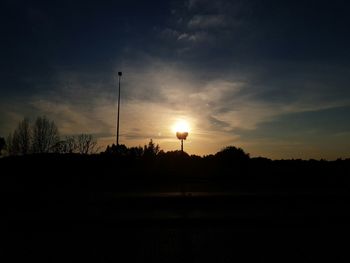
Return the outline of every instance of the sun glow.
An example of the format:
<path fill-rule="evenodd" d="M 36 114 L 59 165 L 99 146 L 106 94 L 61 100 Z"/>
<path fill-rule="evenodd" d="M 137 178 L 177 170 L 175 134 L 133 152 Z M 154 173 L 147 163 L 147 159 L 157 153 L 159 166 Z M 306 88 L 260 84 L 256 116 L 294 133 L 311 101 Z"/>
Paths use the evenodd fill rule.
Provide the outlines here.
<path fill-rule="evenodd" d="M 172 130 L 174 133 L 179 132 L 189 132 L 190 129 L 189 126 L 188 122 L 184 120 L 180 120 L 178 121 L 172 126 Z"/>

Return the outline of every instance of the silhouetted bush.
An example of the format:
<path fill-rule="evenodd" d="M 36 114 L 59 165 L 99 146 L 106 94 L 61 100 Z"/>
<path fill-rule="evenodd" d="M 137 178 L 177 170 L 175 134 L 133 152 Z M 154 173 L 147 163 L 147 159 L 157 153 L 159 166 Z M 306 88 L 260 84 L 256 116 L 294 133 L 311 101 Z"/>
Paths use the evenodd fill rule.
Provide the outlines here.
<path fill-rule="evenodd" d="M 231 162 L 240 162 L 249 160 L 249 154 L 245 153 L 242 148 L 237 148 L 234 146 L 229 146 L 227 147 L 226 147 L 219 152 L 215 154 L 215 157 L 218 159 L 228 163 Z"/>
<path fill-rule="evenodd" d="M 138 159 L 142 157 L 144 153 L 144 149 L 140 146 L 136 147 L 130 147 L 128 150 L 128 155 L 132 158 L 136 158 Z"/>
<path fill-rule="evenodd" d="M 120 156 L 128 156 L 128 148 L 124 145 L 123 144 L 117 145 L 113 144 L 110 146 L 108 145 L 104 153 L 107 154 L 115 155 Z"/>

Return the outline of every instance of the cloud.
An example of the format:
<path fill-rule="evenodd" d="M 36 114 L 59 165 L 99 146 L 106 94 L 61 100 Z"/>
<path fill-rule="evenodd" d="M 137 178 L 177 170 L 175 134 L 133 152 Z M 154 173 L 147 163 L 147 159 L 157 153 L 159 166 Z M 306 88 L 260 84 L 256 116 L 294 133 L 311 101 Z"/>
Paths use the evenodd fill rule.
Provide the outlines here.
<path fill-rule="evenodd" d="M 223 15 L 194 15 L 190 20 L 187 25 L 189 29 L 195 29 L 193 30 L 200 29 L 217 29 L 221 27 L 224 27 L 228 25 L 227 18 Z"/>
<path fill-rule="evenodd" d="M 209 154 L 229 144 L 247 147 L 252 155 L 284 156 L 283 151 L 295 153 L 308 143 L 302 137 L 309 138 L 312 129 L 302 129 L 297 126 L 308 127 L 307 123 L 289 117 L 294 114 L 307 115 L 309 111 L 320 112 L 350 105 L 350 92 L 348 88 L 349 67 L 342 62 L 346 60 L 346 54 L 339 60 L 328 60 L 331 49 L 320 50 L 318 46 L 327 45 L 327 41 L 317 44 L 318 38 L 309 37 L 309 32 L 297 30 L 303 37 L 294 38 L 297 34 L 292 30 L 295 21 L 285 21 L 283 17 L 271 17 L 266 9 L 243 1 L 228 1 L 190 0 L 178 4 L 164 21 L 162 16 L 150 19 L 154 34 L 144 34 L 144 27 L 138 31 L 135 24 L 144 22 L 144 17 L 131 23 L 133 27 L 117 41 L 111 38 L 111 44 L 104 43 L 84 50 L 83 57 L 75 56 L 76 48 L 61 54 L 71 59 L 62 59 L 62 66 L 42 64 L 23 68 L 35 70 L 35 75 L 30 71 L 22 75 L 18 67 L 16 74 L 7 74 L 3 84 L 7 91 L 20 87 L 21 92 L 14 91 L 15 98 L 3 96 L 0 100 L 0 132 L 2 136 L 7 134 L 23 116 L 46 115 L 58 124 L 62 135 L 75 134 L 83 132 L 96 134 L 103 145 L 115 142 L 117 84 L 116 73 L 122 69 L 121 141 L 129 145 L 142 145 L 152 138 L 166 150 L 178 149 L 178 142 L 170 128 L 177 119 L 186 118 L 191 124 L 191 133 L 186 143 L 190 153 Z M 327 127 L 314 125 L 319 132 L 317 139 L 321 145 L 323 140 L 331 142 L 326 132 Z M 347 138 L 349 132 L 339 129 L 330 135 L 340 134 L 341 139 Z M 292 141 L 294 130 L 300 131 L 299 137 Z M 306 149 L 310 154 L 318 149 L 315 141 L 313 150 Z M 307 40 L 312 40 L 318 45 L 311 45 Z M 100 56 L 109 58 L 105 62 Z M 96 23 L 96 30 L 102 25 Z M 292 27 L 285 28 L 286 22 Z M 289 136 L 279 136 L 280 132 Z M 108 31 L 112 36 L 116 32 Z M 334 123 L 338 128 L 342 125 Z"/>
<path fill-rule="evenodd" d="M 165 28 L 160 31 L 160 36 L 165 39 L 174 39 L 178 38 L 181 34 L 181 33 L 174 29 L 169 28 Z M 156 30 L 158 29 L 157 27 Z"/>
<path fill-rule="evenodd" d="M 182 34 L 178 36 L 177 40 L 180 41 L 185 41 L 195 43 L 208 42 L 212 39 L 208 33 L 204 31 L 197 31 L 199 32 L 189 33 L 182 33 Z"/>
<path fill-rule="evenodd" d="M 180 5 L 172 11 L 169 21 L 163 29 L 160 25 L 155 32 L 159 38 L 165 41 L 163 46 L 170 52 L 176 50 L 176 54 L 185 60 L 187 56 L 198 60 L 211 59 L 215 54 L 220 55 L 224 50 L 235 53 L 241 54 L 240 41 L 244 38 L 249 38 L 251 34 L 241 14 L 247 8 L 240 3 L 232 3 L 229 1 L 210 1 L 201 0 L 197 1 L 187 1 L 185 7 Z M 242 32 L 243 28 L 246 31 Z"/>
<path fill-rule="evenodd" d="M 191 125 L 191 133 L 186 143 L 191 146 L 191 153 L 209 154 L 228 144 L 249 147 L 253 155 L 260 152 L 258 145 L 267 145 L 269 141 L 276 147 L 278 139 L 281 145 L 288 144 L 288 138 L 279 138 L 275 136 L 276 140 L 267 136 L 261 139 L 260 132 L 266 123 L 271 123 L 290 114 L 334 108 L 349 103 L 349 99 L 336 97 L 330 99 L 328 95 L 334 91 L 332 87 L 317 88 L 321 93 L 314 97 L 316 81 L 322 83 L 323 79 L 318 79 L 317 72 L 309 71 L 299 75 L 294 72 L 294 81 L 288 84 L 295 89 L 296 93 L 287 100 L 283 99 L 283 85 L 289 77 L 284 73 L 275 78 L 271 78 L 271 72 L 254 68 L 235 70 L 229 68 L 224 71 L 201 67 L 149 56 L 140 56 L 138 61 L 130 60 L 123 60 L 121 119 L 121 141 L 129 145 L 142 145 L 152 138 L 166 150 L 177 149 L 178 143 L 170 128 L 177 119 L 187 119 Z M 8 108 L 3 110 L 10 113 L 6 118 L 13 118 L 29 111 L 32 116 L 45 114 L 57 123 L 62 135 L 78 134 L 83 132 L 95 134 L 103 146 L 113 143 L 115 139 L 116 101 L 116 79 L 112 76 L 70 71 L 72 72 L 61 72 L 53 78 L 51 86 L 56 88 L 26 98 L 26 103 L 14 104 L 11 112 Z M 282 95 L 275 98 L 262 95 L 274 93 L 280 91 Z M 306 80 L 314 85 L 305 85 Z M 1 127 L 4 131 L 10 127 Z M 208 149 L 202 146 L 208 144 Z M 317 75 L 312 77 L 311 72 Z"/>

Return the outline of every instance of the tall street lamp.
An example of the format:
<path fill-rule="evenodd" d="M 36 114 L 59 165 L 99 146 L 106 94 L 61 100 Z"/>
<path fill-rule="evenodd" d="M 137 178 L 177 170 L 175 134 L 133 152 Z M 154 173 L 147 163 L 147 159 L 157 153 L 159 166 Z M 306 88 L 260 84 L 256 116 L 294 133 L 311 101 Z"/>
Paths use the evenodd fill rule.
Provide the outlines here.
<path fill-rule="evenodd" d="M 117 132 L 116 143 L 118 147 L 119 145 L 119 127 L 120 105 L 120 88 L 122 72 L 118 72 L 118 80 L 119 84 L 118 95 L 118 102 L 117 119 Z"/>

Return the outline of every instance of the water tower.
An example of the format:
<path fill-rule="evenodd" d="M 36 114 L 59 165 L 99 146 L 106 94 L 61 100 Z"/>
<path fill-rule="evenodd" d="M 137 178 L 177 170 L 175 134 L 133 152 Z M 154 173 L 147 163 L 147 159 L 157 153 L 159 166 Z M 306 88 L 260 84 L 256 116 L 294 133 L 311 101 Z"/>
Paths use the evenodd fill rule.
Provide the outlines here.
<path fill-rule="evenodd" d="M 183 152 L 183 140 L 187 140 L 186 139 L 188 135 L 188 132 L 180 131 L 182 132 L 176 132 L 176 135 L 179 140 L 181 140 L 181 152 Z"/>

